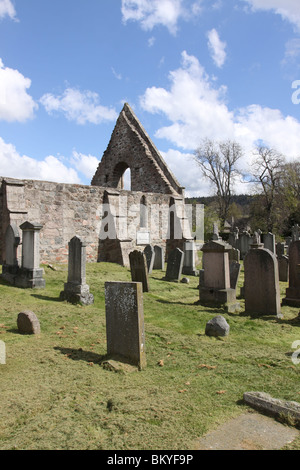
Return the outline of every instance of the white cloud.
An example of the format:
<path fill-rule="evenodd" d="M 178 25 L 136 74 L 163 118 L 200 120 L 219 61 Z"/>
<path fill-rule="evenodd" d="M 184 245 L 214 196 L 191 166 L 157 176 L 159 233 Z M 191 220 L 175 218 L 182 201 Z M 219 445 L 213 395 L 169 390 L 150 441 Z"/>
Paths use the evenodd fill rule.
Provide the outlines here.
<path fill-rule="evenodd" d="M 160 25 L 165 26 L 171 34 L 176 34 L 177 30 L 177 25 L 180 18 L 186 19 L 190 18 L 194 15 L 198 15 L 201 11 L 201 0 L 196 0 L 192 3 L 187 0 L 122 0 L 122 5 L 121 9 L 124 23 L 131 20 L 139 22 L 144 30 L 152 30 L 155 26 Z"/>
<path fill-rule="evenodd" d="M 67 88 L 62 95 L 56 96 L 50 93 L 43 95 L 40 100 L 41 104 L 45 107 L 46 111 L 50 114 L 54 112 L 60 112 L 64 114 L 67 119 L 82 125 L 88 123 L 99 124 L 104 121 L 112 121 L 117 118 L 117 114 L 114 109 L 108 108 L 99 104 L 99 96 L 97 93 L 87 90 L 82 92 L 79 90 L 72 88 Z"/>
<path fill-rule="evenodd" d="M 7 16 L 11 18 L 12 19 L 16 19 L 16 12 L 13 3 L 10 1 L 12 0 L 0 0 L 0 19 L 1 19 Z"/>
<path fill-rule="evenodd" d="M 259 139 L 266 144 L 278 150 L 291 159 L 299 158 L 300 150 L 300 122 L 293 117 L 283 115 L 280 110 L 267 108 L 253 103 L 243 108 L 231 111 L 226 102 L 226 87 L 214 88 L 213 83 L 197 59 L 183 51 L 181 67 L 169 73 L 170 89 L 152 87 L 147 89 L 140 99 L 141 106 L 148 112 L 164 114 L 171 124 L 157 130 L 156 137 L 168 139 L 172 144 L 188 152 L 196 149 L 202 138 L 206 137 L 215 140 L 231 139 L 239 142 L 245 150 L 245 156 L 241 162 L 241 168 L 246 172 L 251 159 L 251 151 Z"/>
<path fill-rule="evenodd" d="M 14 145 L 7 143 L 0 137 L 0 175 L 8 177 L 24 179 L 30 179 L 69 183 L 80 183 L 80 180 L 75 170 L 67 167 L 56 157 L 49 155 L 44 160 L 38 161 L 25 155 L 21 156 L 17 151 Z"/>
<path fill-rule="evenodd" d="M 282 18 L 290 22 L 300 29 L 300 15 L 299 0 L 242 0 L 250 4 L 253 10 L 256 11 L 260 10 L 265 11 L 271 10 L 277 14 L 281 15 Z"/>
<path fill-rule="evenodd" d="M 2 61 L 0 58 L 0 120 L 4 120 L 10 122 L 16 121 L 23 122 L 34 117 L 34 111 L 38 107 L 31 96 L 27 92 L 31 85 L 31 81 L 29 78 L 25 78 L 19 71 L 4 66 Z"/>
<path fill-rule="evenodd" d="M 78 171 L 91 180 L 95 173 L 99 164 L 99 160 L 94 156 L 90 155 L 85 155 L 76 151 L 73 151 L 73 156 L 71 159 L 71 164 L 75 167 L 76 167 Z"/>
<path fill-rule="evenodd" d="M 224 64 L 225 63 L 227 54 L 226 53 L 226 42 L 221 41 L 219 37 L 219 35 L 215 28 L 213 29 L 208 32 L 208 46 L 210 51 L 212 55 L 212 57 L 217 67 L 221 68 Z"/>
<path fill-rule="evenodd" d="M 184 153 L 174 149 L 170 149 L 166 152 L 160 152 L 168 166 L 174 175 L 178 180 L 182 186 L 186 188 L 185 193 L 186 197 L 198 196 L 203 194 L 208 195 L 211 189 L 209 184 L 202 176 L 200 172 L 199 167 L 195 161 L 192 153 Z"/>

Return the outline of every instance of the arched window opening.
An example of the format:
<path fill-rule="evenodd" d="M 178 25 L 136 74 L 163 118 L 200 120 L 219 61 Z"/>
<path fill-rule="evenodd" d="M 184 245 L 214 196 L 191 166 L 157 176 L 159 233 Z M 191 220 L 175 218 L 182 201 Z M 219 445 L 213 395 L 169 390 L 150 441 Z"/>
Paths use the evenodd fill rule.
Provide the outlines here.
<path fill-rule="evenodd" d="M 111 188 L 112 187 L 119 189 L 122 189 L 131 190 L 131 172 L 129 167 L 127 163 L 123 162 L 119 162 L 114 169 L 112 176 L 111 184 Z"/>
<path fill-rule="evenodd" d="M 130 192 L 131 188 L 131 172 L 130 168 L 127 168 L 124 173 L 122 177 L 122 184 L 121 182 L 122 188 L 120 189 L 129 190 Z"/>

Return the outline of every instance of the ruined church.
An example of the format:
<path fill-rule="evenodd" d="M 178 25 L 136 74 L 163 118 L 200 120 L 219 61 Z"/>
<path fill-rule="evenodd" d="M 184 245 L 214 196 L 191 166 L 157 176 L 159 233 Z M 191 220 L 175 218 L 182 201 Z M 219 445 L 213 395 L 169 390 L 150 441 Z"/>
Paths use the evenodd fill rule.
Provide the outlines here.
<path fill-rule="evenodd" d="M 1 264 L 5 263 L 5 235 L 8 227 L 13 226 L 20 236 L 20 246 L 22 242 L 22 232 L 19 227 L 25 222 L 38 223 L 42 226 L 40 233 L 40 263 L 63 263 L 68 261 L 68 242 L 76 235 L 86 242 L 87 261 L 92 262 L 104 261 L 117 263 L 125 266 L 129 266 L 129 253 L 135 249 L 142 250 L 149 244 L 161 246 L 167 255 L 175 246 L 183 249 L 185 241 L 192 240 L 189 223 L 185 213 L 184 200 L 184 188 L 179 184 L 128 104 L 126 102 L 118 118 L 109 142 L 90 185 L 66 184 L 35 180 L 22 180 L 0 177 L 0 254 Z M 130 190 L 124 189 L 124 172 L 130 168 L 131 184 Z"/>

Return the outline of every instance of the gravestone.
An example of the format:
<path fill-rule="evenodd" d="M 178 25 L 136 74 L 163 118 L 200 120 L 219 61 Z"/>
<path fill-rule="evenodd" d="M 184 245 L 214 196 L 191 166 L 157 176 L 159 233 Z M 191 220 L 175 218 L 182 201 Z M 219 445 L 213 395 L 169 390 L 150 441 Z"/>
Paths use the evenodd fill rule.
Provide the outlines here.
<path fill-rule="evenodd" d="M 15 284 L 15 278 L 18 273 L 19 265 L 17 253 L 18 247 L 20 243 L 20 237 L 18 229 L 14 222 L 7 227 L 5 235 L 5 258 L 4 263 L 2 267 L 2 278 L 11 284 Z"/>
<path fill-rule="evenodd" d="M 155 255 L 154 260 L 153 269 L 158 270 L 164 270 L 164 250 L 162 247 L 155 245 L 154 248 Z"/>
<path fill-rule="evenodd" d="M 38 223 L 31 223 L 27 221 L 20 226 L 22 233 L 22 264 L 15 279 L 15 283 L 18 287 L 33 288 L 45 288 L 45 281 L 43 278 L 44 270 L 40 266 L 40 241 L 39 243 L 40 232 L 42 225 Z"/>
<path fill-rule="evenodd" d="M 289 286 L 286 290 L 286 296 L 283 300 L 283 304 L 288 305 L 295 307 L 300 307 L 300 241 L 299 240 L 291 242 L 289 249 Z"/>
<path fill-rule="evenodd" d="M 263 241 L 264 247 L 265 249 L 269 249 L 271 252 L 275 254 L 276 253 L 275 242 L 275 235 L 271 234 L 273 233 L 268 232 L 268 233 L 263 235 Z"/>
<path fill-rule="evenodd" d="M 39 334 L 40 332 L 40 324 L 38 319 L 34 313 L 35 312 L 29 311 L 23 311 L 18 314 L 17 320 L 17 324 L 19 332 L 23 334 Z"/>
<path fill-rule="evenodd" d="M 263 248 L 263 244 L 252 244 L 250 249 L 245 258 L 244 263 L 244 272 L 245 278 L 244 285 L 245 307 L 245 312 L 252 316 L 271 315 L 281 316 L 280 299 L 280 293 L 278 267 L 276 256 L 270 250 Z"/>
<path fill-rule="evenodd" d="M 232 248 L 229 252 L 229 259 L 230 263 L 232 261 L 240 262 L 240 251 L 238 249 L 234 248 Z"/>
<path fill-rule="evenodd" d="M 276 254 L 278 258 L 279 258 L 285 255 L 285 244 L 281 242 L 278 242 L 276 245 Z"/>
<path fill-rule="evenodd" d="M 143 287 L 143 292 L 149 292 L 149 287 L 148 272 L 146 258 L 144 253 L 137 250 L 133 250 L 129 255 L 130 266 L 131 274 L 131 280 L 134 282 L 141 282 Z"/>
<path fill-rule="evenodd" d="M 184 254 L 183 251 L 178 248 L 176 248 L 170 252 L 167 262 L 167 267 L 166 271 L 165 280 L 178 282 L 180 279 L 182 272 L 184 258 Z"/>
<path fill-rule="evenodd" d="M 250 248 L 251 241 L 251 236 L 249 232 L 245 231 L 243 231 L 238 240 L 238 245 L 237 247 L 240 251 L 240 258 L 243 260 L 248 252 Z"/>
<path fill-rule="evenodd" d="M 196 268 L 196 257 L 195 244 L 193 240 L 189 240 L 184 242 L 184 259 L 182 273 L 185 274 L 190 275 L 194 275 L 194 276 L 199 274 L 199 272 Z"/>
<path fill-rule="evenodd" d="M 277 258 L 278 260 L 279 280 L 279 281 L 284 282 L 288 282 L 289 278 L 289 260 L 288 256 L 284 255 L 282 256 Z"/>
<path fill-rule="evenodd" d="M 233 247 L 225 242 L 216 240 L 212 240 L 202 246 L 203 255 L 203 271 L 200 276 L 199 289 L 200 304 L 207 305 L 222 306 L 231 312 L 235 312 L 239 310 L 239 304 L 236 300 L 236 293 L 235 289 L 231 288 L 230 277 L 229 252 Z"/>
<path fill-rule="evenodd" d="M 65 300 L 71 303 L 80 303 L 84 305 L 91 305 L 94 301 L 94 296 L 89 292 L 89 287 L 86 283 L 86 245 L 79 237 L 75 236 L 70 240 L 68 245 L 69 249 L 68 258 L 68 278 L 67 283 L 64 284 L 64 290 L 60 294 L 61 300 Z"/>
<path fill-rule="evenodd" d="M 155 252 L 153 247 L 151 245 L 147 245 L 144 250 L 144 253 L 146 257 L 147 268 L 148 270 L 148 274 L 150 274 L 152 273 L 155 256 Z"/>
<path fill-rule="evenodd" d="M 110 358 L 117 360 L 127 362 L 142 369 L 146 367 L 145 340 L 144 325 L 143 302 L 143 291 L 142 284 L 134 282 L 130 283 L 126 282 L 105 282 L 105 289 L 106 326 L 107 346 L 107 353 Z"/>
<path fill-rule="evenodd" d="M 233 231 L 234 232 L 230 232 L 229 235 L 228 241 L 230 245 L 234 248 L 237 248 L 239 236 L 239 231 L 238 227 L 235 227 Z"/>
<path fill-rule="evenodd" d="M 232 261 L 229 263 L 230 275 L 230 288 L 236 290 L 241 267 L 240 263 L 236 261 Z"/>

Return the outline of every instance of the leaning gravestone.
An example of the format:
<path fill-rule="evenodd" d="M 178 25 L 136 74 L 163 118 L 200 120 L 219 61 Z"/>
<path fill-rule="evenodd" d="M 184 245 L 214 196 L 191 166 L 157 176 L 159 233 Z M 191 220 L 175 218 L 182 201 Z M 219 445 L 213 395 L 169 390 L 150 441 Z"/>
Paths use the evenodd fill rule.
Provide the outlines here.
<path fill-rule="evenodd" d="M 155 245 L 154 248 L 155 255 L 154 260 L 153 269 L 158 270 L 164 270 L 164 250 L 162 247 Z"/>
<path fill-rule="evenodd" d="M 155 256 L 155 252 L 153 247 L 151 245 L 147 245 L 144 250 L 144 255 L 145 253 L 146 258 L 148 273 L 149 274 L 151 274 L 152 273 Z"/>
<path fill-rule="evenodd" d="M 70 240 L 69 244 L 68 267 L 68 281 L 64 285 L 64 290 L 60 294 L 61 300 L 65 300 L 71 303 L 80 303 L 84 305 L 91 305 L 94 301 L 94 296 L 89 292 L 89 287 L 86 283 L 86 245 L 79 237 L 75 236 Z"/>
<path fill-rule="evenodd" d="M 270 250 L 263 248 L 263 245 L 259 243 L 253 243 L 244 260 L 244 270 L 245 280 L 244 285 L 245 307 L 245 312 L 252 316 L 271 315 L 281 316 L 280 301 L 280 293 L 278 267 L 276 256 Z"/>
<path fill-rule="evenodd" d="M 283 304 L 292 306 L 296 307 L 300 307 L 300 240 L 291 242 L 289 249 L 289 286 L 286 290 L 286 297 L 282 300 Z"/>
<path fill-rule="evenodd" d="M 145 340 L 143 306 L 143 293 L 142 284 L 134 282 L 130 283 L 126 282 L 105 282 L 105 289 L 106 326 L 107 344 L 107 353 L 110 358 L 121 361 L 127 362 L 141 369 L 146 368 Z"/>
<path fill-rule="evenodd" d="M 39 334 L 40 332 L 40 324 L 38 319 L 35 314 L 31 311 L 23 311 L 18 314 L 17 320 L 17 324 L 19 332 L 23 334 Z"/>
<path fill-rule="evenodd" d="M 184 254 L 183 251 L 178 248 L 176 248 L 170 252 L 169 256 L 168 256 L 166 273 L 165 278 L 168 281 L 173 281 L 178 282 L 180 279 L 182 272 L 184 258 Z"/>
<path fill-rule="evenodd" d="M 241 267 L 240 263 L 236 261 L 231 261 L 229 265 L 230 275 L 230 288 L 236 290 Z"/>
<path fill-rule="evenodd" d="M 143 292 L 149 292 L 149 288 L 148 271 L 146 259 L 145 255 L 142 251 L 134 250 L 129 255 L 130 266 L 131 274 L 131 280 L 134 282 L 141 282 L 143 287 Z"/>

